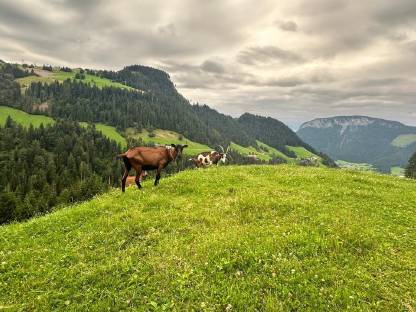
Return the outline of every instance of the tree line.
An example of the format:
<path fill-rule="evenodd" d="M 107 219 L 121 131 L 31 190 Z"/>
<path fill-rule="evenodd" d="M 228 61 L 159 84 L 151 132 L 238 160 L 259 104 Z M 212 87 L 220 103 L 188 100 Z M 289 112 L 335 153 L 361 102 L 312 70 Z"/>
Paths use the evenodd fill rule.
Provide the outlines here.
<path fill-rule="evenodd" d="M 88 199 L 112 186 L 118 186 L 121 175 L 121 164 L 115 160 L 115 155 L 121 152 L 117 143 L 106 138 L 92 126 L 84 128 L 73 122 L 65 121 L 57 121 L 54 125 L 24 128 L 8 117 L 5 126 L 0 128 L 0 223 L 25 220 L 36 215 L 48 212 L 55 206 Z"/>
<path fill-rule="evenodd" d="M 416 151 L 409 160 L 409 162 L 405 170 L 405 175 L 406 177 L 416 179 Z"/>

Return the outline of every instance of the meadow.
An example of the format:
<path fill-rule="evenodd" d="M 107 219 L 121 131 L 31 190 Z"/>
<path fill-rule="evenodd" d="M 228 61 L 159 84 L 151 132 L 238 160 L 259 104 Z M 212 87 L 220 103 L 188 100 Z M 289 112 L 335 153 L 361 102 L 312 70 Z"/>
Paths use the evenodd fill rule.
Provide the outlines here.
<path fill-rule="evenodd" d="M 187 143 L 188 147 L 184 149 L 184 154 L 192 156 L 196 155 L 202 152 L 210 151 L 213 149 L 206 145 L 199 143 L 193 141 L 188 139 L 180 134 L 173 131 L 168 130 L 156 129 L 150 133 L 147 129 L 143 129 L 139 132 L 131 127 L 126 130 L 126 137 L 138 138 L 142 139 L 146 143 L 151 143 L 163 145 L 170 145 L 171 143 L 185 145 Z"/>
<path fill-rule="evenodd" d="M 79 71 L 79 69 L 75 69 L 71 72 L 65 72 L 55 68 L 53 71 L 44 76 L 29 76 L 17 79 L 16 80 L 21 86 L 24 91 L 30 84 L 35 82 L 50 83 L 57 81 L 62 82 L 68 79 L 75 80 L 75 76 Z M 90 74 L 84 73 L 84 79 L 77 79 L 77 81 L 81 82 L 95 86 L 99 88 L 108 87 L 112 87 L 130 90 L 135 90 L 135 89 L 117 82 L 112 81 L 109 79 Z"/>
<path fill-rule="evenodd" d="M 414 311 L 416 304 L 416 181 L 358 171 L 280 165 L 276 166 L 227 166 L 198 170 L 188 170 L 161 180 L 159 187 L 152 187 L 152 181 L 145 181 L 142 191 L 130 186 L 124 194 L 117 189 L 84 203 L 61 209 L 53 213 L 24 222 L 0 227 L 0 308 L 4 310 L 42 311 L 55 310 L 82 311 L 185 311 Z"/>
<path fill-rule="evenodd" d="M 292 158 L 286 155 L 274 148 L 258 140 L 257 141 L 257 148 L 251 146 L 249 147 L 244 147 L 233 142 L 231 143 L 230 148 L 235 151 L 241 154 L 246 156 L 251 155 L 256 155 L 258 159 L 265 161 L 269 161 L 274 157 L 278 157 L 283 159 L 290 163 L 294 163 L 298 160 L 302 158 L 317 157 L 319 161 L 321 158 L 305 149 L 305 148 L 300 146 L 296 147 L 292 146 L 285 146 L 288 150 L 293 152 L 296 154 L 296 158 Z"/>
<path fill-rule="evenodd" d="M 400 135 L 393 140 L 391 144 L 394 146 L 403 148 L 408 146 L 416 142 L 416 134 L 407 134 L 405 135 Z"/>
<path fill-rule="evenodd" d="M 53 119 L 47 116 L 39 115 L 29 114 L 23 111 L 9 107 L 4 106 L 0 106 L 0 126 L 4 126 L 8 116 L 9 116 L 16 122 L 20 124 L 25 127 L 29 127 L 31 124 L 34 127 L 38 127 L 42 124 L 46 126 L 46 125 L 56 123 Z"/>
<path fill-rule="evenodd" d="M 354 163 L 342 160 L 337 160 L 336 163 L 340 168 L 353 170 L 364 171 L 374 171 L 376 170 L 373 165 L 366 163 Z"/>
<path fill-rule="evenodd" d="M 127 147 L 127 142 L 125 138 L 119 133 L 115 127 L 107 125 L 100 123 L 94 123 L 96 130 L 100 132 L 109 139 L 114 141 L 118 143 L 122 148 L 122 149 L 126 149 Z M 80 122 L 80 126 L 87 127 L 89 123 L 84 122 Z"/>

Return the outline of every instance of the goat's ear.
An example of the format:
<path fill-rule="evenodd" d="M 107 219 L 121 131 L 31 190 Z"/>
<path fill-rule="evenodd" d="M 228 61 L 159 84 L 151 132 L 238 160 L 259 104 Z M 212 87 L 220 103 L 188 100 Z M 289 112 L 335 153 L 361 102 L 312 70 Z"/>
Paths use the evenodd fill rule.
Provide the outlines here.
<path fill-rule="evenodd" d="M 175 144 L 171 144 L 171 145 L 174 149 L 176 146 Z"/>
<path fill-rule="evenodd" d="M 188 145 L 184 145 L 183 148 L 189 147 L 188 146 Z"/>

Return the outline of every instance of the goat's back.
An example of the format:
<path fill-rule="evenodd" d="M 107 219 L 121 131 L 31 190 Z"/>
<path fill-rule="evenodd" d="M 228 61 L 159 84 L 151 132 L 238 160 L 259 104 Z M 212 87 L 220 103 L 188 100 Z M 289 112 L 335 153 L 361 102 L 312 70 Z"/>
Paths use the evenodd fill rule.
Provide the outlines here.
<path fill-rule="evenodd" d="M 168 150 L 163 147 L 136 147 L 131 149 L 130 149 L 125 153 L 125 157 L 127 157 L 132 164 L 136 163 L 140 165 L 147 166 L 158 166 L 160 162 L 170 162 L 169 154 Z"/>

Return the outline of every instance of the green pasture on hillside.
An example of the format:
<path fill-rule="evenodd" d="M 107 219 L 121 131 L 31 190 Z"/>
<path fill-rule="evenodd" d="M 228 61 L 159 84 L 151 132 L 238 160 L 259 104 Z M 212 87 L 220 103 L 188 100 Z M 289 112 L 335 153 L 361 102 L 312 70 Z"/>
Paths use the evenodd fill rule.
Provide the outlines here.
<path fill-rule="evenodd" d="M 124 194 L 118 189 L 89 201 L 26 222 L 0 226 L 0 308 L 6 311 L 262 311 L 414 311 L 416 303 L 416 181 L 371 173 L 289 165 L 274 166 L 225 166 L 200 170 L 189 170 L 161 180 L 159 187 L 152 187 L 152 181 L 145 181 L 142 191 L 130 186 Z"/>
<path fill-rule="evenodd" d="M 144 142 L 149 143 L 161 144 L 162 145 L 166 144 L 168 145 L 173 143 L 174 144 L 188 145 L 189 146 L 183 150 L 186 155 L 191 155 L 193 156 L 199 154 L 199 153 L 214 150 L 206 145 L 191 141 L 178 133 L 168 130 L 157 129 L 152 131 L 153 135 L 149 133 L 149 131 L 144 129 L 140 132 L 139 132 L 132 128 L 128 128 L 126 131 L 126 135 L 129 137 L 141 138 Z"/>
<path fill-rule="evenodd" d="M 4 126 L 7 118 L 9 116 L 16 122 L 20 124 L 25 127 L 28 127 L 29 125 L 33 125 L 33 127 L 38 127 L 42 124 L 45 126 L 49 124 L 53 124 L 55 122 L 52 118 L 43 115 L 39 115 L 29 114 L 23 111 L 9 107 L 4 106 L 0 106 L 0 125 Z"/>

